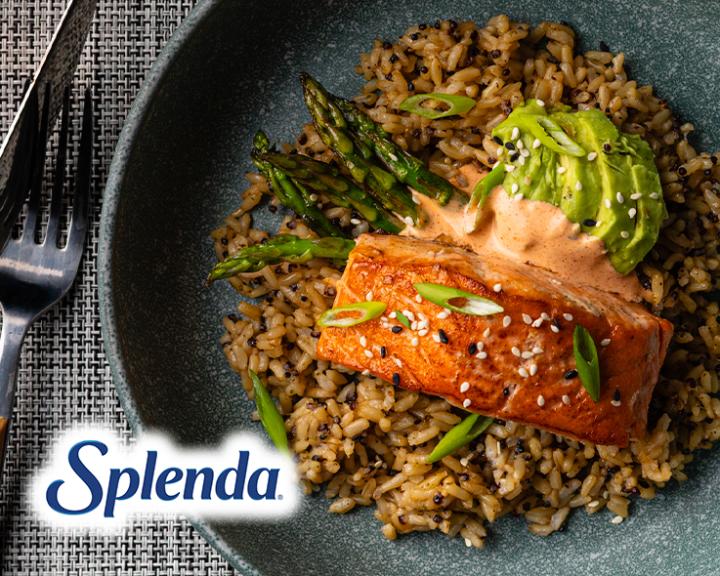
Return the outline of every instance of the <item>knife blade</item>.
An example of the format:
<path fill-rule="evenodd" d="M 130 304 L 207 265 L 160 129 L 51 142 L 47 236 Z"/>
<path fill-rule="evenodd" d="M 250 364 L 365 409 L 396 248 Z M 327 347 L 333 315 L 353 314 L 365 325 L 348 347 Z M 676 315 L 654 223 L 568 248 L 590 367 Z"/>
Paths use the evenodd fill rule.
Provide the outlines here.
<path fill-rule="evenodd" d="M 52 126 L 61 107 L 64 90 L 72 80 L 88 35 L 98 0 L 70 0 L 50 43 L 32 80 L 30 87 L 25 93 L 19 109 L 0 148 L 0 195 L 4 189 L 9 174 L 22 121 L 28 107 L 32 90 L 37 91 L 39 101 L 42 102 L 46 85 L 52 86 L 50 93 L 50 125 Z"/>

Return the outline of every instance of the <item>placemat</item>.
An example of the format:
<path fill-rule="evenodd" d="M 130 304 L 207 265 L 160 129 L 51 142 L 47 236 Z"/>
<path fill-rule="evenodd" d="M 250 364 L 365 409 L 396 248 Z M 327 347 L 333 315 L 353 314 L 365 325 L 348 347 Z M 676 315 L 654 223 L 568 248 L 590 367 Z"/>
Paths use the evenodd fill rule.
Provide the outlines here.
<path fill-rule="evenodd" d="M 194 5 L 196 0 L 100 0 L 91 35 L 77 76 L 78 86 L 94 85 L 97 128 L 94 172 L 93 223 L 78 281 L 63 302 L 34 325 L 25 343 L 19 375 L 17 402 L 5 473 L 0 491 L 0 566 L 4 575 L 223 575 L 235 573 L 186 521 L 162 519 L 136 521 L 118 536 L 76 534 L 50 529 L 34 519 L 25 493 L 30 477 L 45 460 L 54 435 L 74 423 L 102 423 L 127 438 L 131 434 L 116 396 L 101 341 L 97 285 L 98 228 L 102 193 L 113 151 L 126 115 L 146 73 L 170 35 Z M 37 65 L 62 14 L 65 0 L 0 0 L 0 133 L 5 134 L 18 104 L 23 83 Z"/>

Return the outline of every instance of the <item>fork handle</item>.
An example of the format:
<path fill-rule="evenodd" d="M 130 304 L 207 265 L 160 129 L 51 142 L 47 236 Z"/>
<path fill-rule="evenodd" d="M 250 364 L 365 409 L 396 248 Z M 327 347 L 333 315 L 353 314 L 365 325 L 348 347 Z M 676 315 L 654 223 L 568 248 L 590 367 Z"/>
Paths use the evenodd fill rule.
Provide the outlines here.
<path fill-rule="evenodd" d="M 31 320 L 21 314 L 14 314 L 9 311 L 4 311 L 2 331 L 0 335 L 0 479 L 2 475 L 7 447 L 9 427 L 11 423 L 14 400 L 15 388 L 22 344 Z"/>

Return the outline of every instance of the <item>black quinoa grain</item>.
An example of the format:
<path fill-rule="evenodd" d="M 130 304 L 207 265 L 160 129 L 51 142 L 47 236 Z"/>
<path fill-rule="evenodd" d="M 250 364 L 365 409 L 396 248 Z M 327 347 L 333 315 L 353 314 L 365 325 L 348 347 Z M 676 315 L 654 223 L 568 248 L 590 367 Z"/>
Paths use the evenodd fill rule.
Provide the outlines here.
<path fill-rule="evenodd" d="M 495 157 L 489 156 L 487 160 L 488 164 L 490 164 L 490 165 L 494 164 L 497 160 Z"/>
<path fill-rule="evenodd" d="M 451 31 L 455 30 L 458 26 L 458 23 L 455 21 L 451 19 L 452 20 L 448 20 L 448 23 L 450 31 Z"/>
<path fill-rule="evenodd" d="M 442 503 L 444 499 L 443 495 L 439 493 L 436 493 L 433 497 L 433 502 L 438 505 Z"/>
<path fill-rule="evenodd" d="M 712 174 L 712 170 L 710 169 L 705 169 L 703 173 L 704 173 L 705 176 L 711 176 Z"/>
<path fill-rule="evenodd" d="M 321 334 L 320 331 L 314 330 L 311 333 L 311 337 L 316 339 L 319 338 Z"/>
<path fill-rule="evenodd" d="M 468 49 L 468 57 L 473 58 L 478 55 L 479 51 L 478 47 L 477 46 L 473 44 Z"/>
<path fill-rule="evenodd" d="M 389 60 L 392 64 L 393 63 L 397 62 L 399 58 L 397 55 L 398 54 L 393 53 L 390 57 Z"/>
<path fill-rule="evenodd" d="M 641 285 L 644 289 L 648 290 L 651 288 L 652 284 L 650 277 L 648 275 L 641 271 L 637 271 L 637 276 L 639 281 Z"/>
<path fill-rule="evenodd" d="M 386 80 L 391 81 L 393 79 L 393 75 L 392 71 L 385 75 Z"/>
<path fill-rule="evenodd" d="M 384 41 L 383 46 L 384 49 L 391 49 L 392 47 L 392 43 L 388 41 Z"/>
<path fill-rule="evenodd" d="M 502 76 L 509 76 L 510 74 L 510 69 L 508 68 L 504 68 L 502 71 Z"/>
<path fill-rule="evenodd" d="M 605 52 L 609 52 L 610 50 L 608 44 L 603 41 L 600 41 L 599 43 L 599 47 L 601 51 Z"/>
<path fill-rule="evenodd" d="M 276 213 L 278 209 L 278 207 L 272 204 L 271 203 L 268 207 L 268 210 L 272 213 Z"/>
<path fill-rule="evenodd" d="M 297 222 L 294 220 L 290 220 L 287 224 L 287 228 L 291 230 L 294 230 L 297 226 Z"/>
<path fill-rule="evenodd" d="M 247 341 L 248 346 L 253 347 L 255 347 L 257 343 L 256 337 L 255 336 L 251 336 Z"/>
<path fill-rule="evenodd" d="M 309 298 L 305 295 L 301 295 L 300 299 L 302 302 L 306 302 L 308 299 Z"/>
<path fill-rule="evenodd" d="M 392 327 L 391 330 L 394 334 L 399 334 L 403 330 L 402 326 L 396 325 Z"/>
<path fill-rule="evenodd" d="M 419 39 L 420 35 L 419 33 L 414 33 L 410 35 L 411 40 L 415 41 Z"/>
<path fill-rule="evenodd" d="M 597 221 L 593 219 L 588 218 L 583 221 L 583 225 L 587 227 L 594 227 L 597 225 Z"/>
<path fill-rule="evenodd" d="M 440 29 L 441 27 L 441 23 L 438 19 L 433 25 L 434 28 L 436 29 Z"/>
<path fill-rule="evenodd" d="M 450 343 L 448 337 L 446 333 L 443 329 L 439 329 L 438 331 L 438 335 L 441 343 L 446 344 Z"/>
<path fill-rule="evenodd" d="M 414 83 L 412 81 L 408 81 L 407 85 L 408 91 L 414 91 L 415 89 Z"/>
<path fill-rule="evenodd" d="M 575 368 L 570 370 L 566 371 L 564 375 L 564 379 L 569 380 L 573 379 L 577 377 L 578 377 L 578 372 Z"/>
<path fill-rule="evenodd" d="M 386 348 L 385 346 L 381 346 L 380 349 L 380 356 L 381 358 L 385 358 L 387 354 Z"/>
<path fill-rule="evenodd" d="M 421 30 L 425 30 L 427 28 L 427 24 L 423 23 L 422 23 L 418 25 L 418 28 Z"/>
<path fill-rule="evenodd" d="M 427 66 L 424 65 L 420 67 L 420 72 L 421 74 L 425 74 L 429 72 L 429 70 Z"/>
<path fill-rule="evenodd" d="M 687 174 L 687 170 L 684 166 L 680 166 L 677 171 L 681 176 L 683 176 Z"/>
<path fill-rule="evenodd" d="M 397 373 L 393 373 L 392 377 L 392 381 L 393 385 L 398 386 L 399 386 L 400 382 L 400 374 L 396 372 Z"/>
<path fill-rule="evenodd" d="M 440 514 L 436 514 L 433 516 L 433 520 L 436 524 L 440 524 L 442 521 L 443 520 L 441 515 Z"/>
<path fill-rule="evenodd" d="M 497 58 L 501 56 L 501 51 L 497 49 L 493 49 L 489 54 L 490 58 L 496 59 Z"/>
<path fill-rule="evenodd" d="M 472 356 L 476 354 L 478 350 L 477 345 L 474 341 L 473 343 L 472 342 L 468 347 L 468 354 Z"/>

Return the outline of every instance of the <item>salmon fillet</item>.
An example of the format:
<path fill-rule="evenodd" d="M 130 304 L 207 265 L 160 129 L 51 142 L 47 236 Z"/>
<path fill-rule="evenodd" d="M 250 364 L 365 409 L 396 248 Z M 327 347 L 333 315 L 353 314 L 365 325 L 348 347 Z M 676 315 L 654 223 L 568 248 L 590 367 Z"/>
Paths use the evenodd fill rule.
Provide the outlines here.
<path fill-rule="evenodd" d="M 642 437 L 646 431 L 648 407 L 672 333 L 672 325 L 637 304 L 630 303 L 613 294 L 585 286 L 575 286 L 555 279 L 550 272 L 532 266 L 513 264 L 496 257 L 482 257 L 456 247 L 402 236 L 360 235 L 338 286 L 335 307 L 370 299 L 388 304 L 384 316 L 349 328 L 324 327 L 318 343 L 318 357 L 360 371 L 365 370 L 400 387 L 442 397 L 465 410 L 537 426 L 559 434 L 604 445 L 627 446 L 630 439 Z M 422 281 L 454 287 L 495 301 L 505 310 L 492 316 L 474 316 L 451 312 L 419 297 L 413 285 Z M 601 396 L 597 403 L 590 398 L 577 375 L 573 351 L 573 332 L 576 322 L 588 329 L 598 347 L 601 373 Z M 403 327 L 390 312 L 403 311 L 414 323 L 414 329 Z"/>

